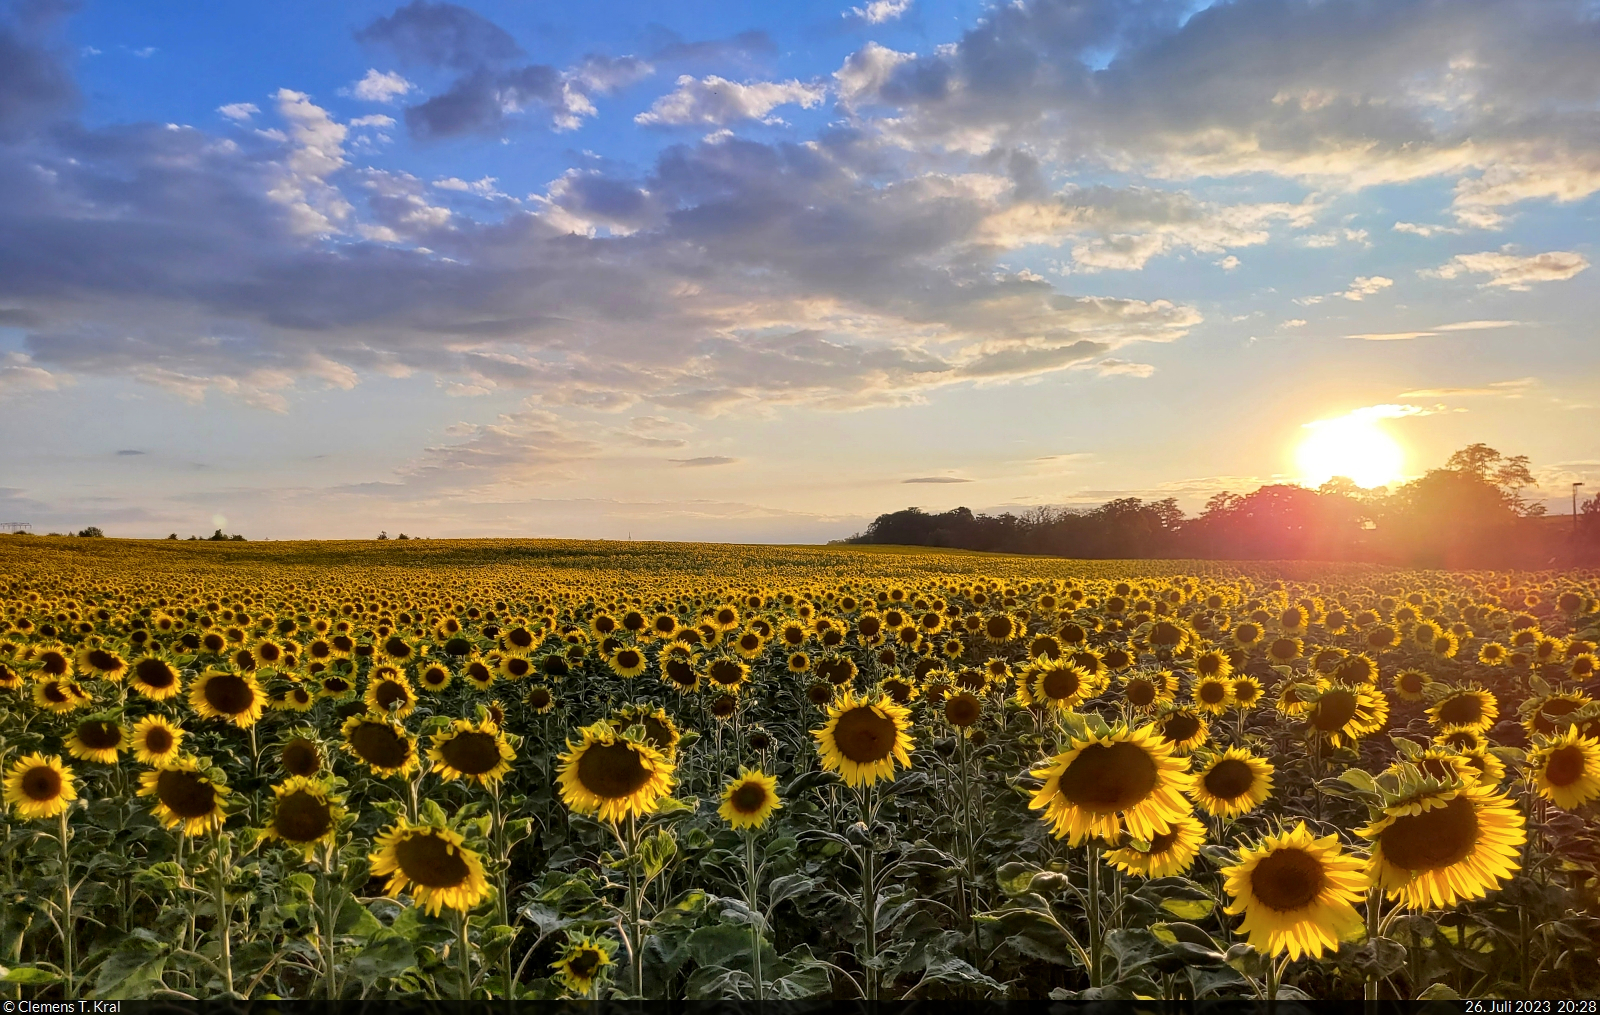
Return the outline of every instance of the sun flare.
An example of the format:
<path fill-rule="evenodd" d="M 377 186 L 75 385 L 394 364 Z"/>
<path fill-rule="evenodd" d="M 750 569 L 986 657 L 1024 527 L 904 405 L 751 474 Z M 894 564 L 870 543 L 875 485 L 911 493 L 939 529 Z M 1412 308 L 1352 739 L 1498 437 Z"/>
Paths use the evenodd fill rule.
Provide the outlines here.
<path fill-rule="evenodd" d="M 1299 476 L 1306 485 L 1316 487 L 1334 477 L 1347 477 L 1363 488 L 1386 486 L 1402 479 L 1405 457 L 1403 448 L 1381 425 L 1380 420 L 1387 417 L 1368 409 L 1359 409 L 1345 415 L 1303 425 L 1309 431 L 1296 450 L 1296 462 Z"/>

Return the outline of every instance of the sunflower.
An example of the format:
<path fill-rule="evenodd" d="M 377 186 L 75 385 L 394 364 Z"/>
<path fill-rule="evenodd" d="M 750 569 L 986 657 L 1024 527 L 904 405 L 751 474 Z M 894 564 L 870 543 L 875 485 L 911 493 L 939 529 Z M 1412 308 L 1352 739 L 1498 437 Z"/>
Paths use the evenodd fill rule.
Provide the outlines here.
<path fill-rule="evenodd" d="M 283 783 L 271 787 L 274 797 L 273 815 L 263 831 L 268 838 L 275 838 L 301 850 L 308 860 L 316 844 L 331 843 L 345 814 L 341 798 L 333 794 L 325 781 L 301 776 L 292 776 Z"/>
<path fill-rule="evenodd" d="M 556 700 L 551 689 L 545 684 L 532 684 L 529 689 L 524 700 L 529 709 L 536 714 L 546 714 L 553 710 L 556 704 Z"/>
<path fill-rule="evenodd" d="M 323 766 L 322 750 L 308 732 L 303 735 L 292 736 L 282 744 L 279 753 L 279 762 L 284 771 L 292 776 L 310 777 L 320 772 Z"/>
<path fill-rule="evenodd" d="M 1463 783 L 1403 799 L 1382 809 L 1382 816 L 1357 833 L 1373 841 L 1369 871 L 1391 898 L 1401 897 L 1404 904 L 1414 909 L 1454 907 L 1460 900 L 1481 898 L 1520 868 L 1519 848 L 1526 840 L 1524 818 L 1507 797 L 1482 782 Z"/>
<path fill-rule="evenodd" d="M 40 677 L 69 678 L 74 674 L 73 658 L 68 649 L 58 643 L 36 645 L 29 651 L 28 658 L 36 672 Z"/>
<path fill-rule="evenodd" d="M 1466 754 L 1486 751 L 1489 745 L 1483 731 L 1475 726 L 1445 726 L 1433 739 L 1433 744 Z"/>
<path fill-rule="evenodd" d="M 1591 698 L 1580 692 L 1549 693 L 1527 701 L 1520 707 L 1527 713 L 1523 724 L 1530 736 L 1554 736 L 1573 725 L 1570 716 L 1591 704 Z"/>
<path fill-rule="evenodd" d="M 943 702 L 942 711 L 945 718 L 952 726 L 964 730 L 973 725 L 982 717 L 982 700 L 968 690 L 960 690 L 947 696 Z"/>
<path fill-rule="evenodd" d="M 1451 726 L 1460 727 L 1468 726 L 1485 731 L 1491 728 L 1499 714 L 1498 703 L 1494 694 L 1472 683 L 1452 691 L 1427 710 L 1428 717 L 1437 727 Z"/>
<path fill-rule="evenodd" d="M 646 658 L 642 650 L 632 646 L 624 646 L 610 656 L 606 658 L 607 665 L 619 676 L 626 678 L 632 678 L 643 672 L 646 666 Z"/>
<path fill-rule="evenodd" d="M 1235 706 L 1242 710 L 1251 708 L 1260 702 L 1264 694 L 1264 689 L 1258 680 L 1252 676 L 1236 676 L 1231 679 L 1231 687 Z"/>
<path fill-rule="evenodd" d="M 498 674 L 510 680 L 519 680 L 524 679 L 532 675 L 536 668 L 533 660 L 522 654 L 514 652 L 505 655 L 499 660 Z"/>
<path fill-rule="evenodd" d="M 1049 706 L 1060 713 L 1070 712 L 1086 700 L 1099 694 L 1105 685 L 1106 678 L 1077 667 L 1064 657 L 1059 659 L 1041 658 L 1030 664 L 1026 682 L 1032 703 Z"/>
<path fill-rule="evenodd" d="M 559 757 L 558 781 L 563 802 L 578 813 L 596 815 L 600 821 L 615 822 L 630 816 L 646 816 L 655 812 L 674 785 L 674 765 L 664 754 L 648 744 L 623 737 L 608 723 L 601 722 L 579 729 L 580 741 L 576 746 L 568 739 L 568 750 Z"/>
<path fill-rule="evenodd" d="M 260 719 L 266 703 L 265 697 L 252 674 L 221 670 L 211 670 L 201 675 L 190 688 L 189 699 L 192 708 L 203 718 L 222 718 L 241 728 L 249 728 Z"/>
<path fill-rule="evenodd" d="M 363 699 L 369 711 L 375 714 L 387 715 L 397 720 L 404 719 L 416 709 L 417 698 L 406 677 L 392 666 L 374 667 Z"/>
<path fill-rule="evenodd" d="M 319 687 L 318 696 L 336 702 L 350 700 L 354 696 L 355 685 L 348 675 L 334 672 L 328 672 L 321 675 L 318 683 Z"/>
<path fill-rule="evenodd" d="M 1209 735 L 1209 725 L 1203 715 L 1193 708 L 1181 706 L 1166 710 L 1156 719 L 1155 726 L 1164 742 L 1170 744 L 1174 752 L 1180 755 L 1186 755 L 1201 744 L 1205 743 Z"/>
<path fill-rule="evenodd" d="M 1224 676 L 1200 677 L 1192 688 L 1194 707 L 1201 711 L 1214 716 L 1221 715 L 1234 703 L 1232 682 Z"/>
<path fill-rule="evenodd" d="M 1419 669 L 1407 669 L 1396 673 L 1392 679 L 1392 686 L 1396 696 L 1402 700 L 1414 702 L 1425 699 L 1425 690 L 1432 681 L 1431 676 Z"/>
<path fill-rule="evenodd" d="M 1348 686 L 1323 682 L 1317 694 L 1310 700 L 1305 719 L 1317 734 L 1327 737 L 1331 745 L 1336 747 L 1353 742 L 1384 728 L 1388 721 L 1388 701 L 1382 694 L 1366 685 Z"/>
<path fill-rule="evenodd" d="M 1136 710 L 1143 712 L 1148 711 L 1171 699 L 1172 692 L 1170 673 L 1135 672 L 1120 677 L 1123 700 Z"/>
<path fill-rule="evenodd" d="M 1125 873 L 1153 879 L 1183 875 L 1192 866 L 1206 837 L 1205 825 L 1190 813 L 1172 821 L 1165 830 L 1145 840 L 1135 840 L 1125 832 L 1119 847 L 1104 854 L 1105 860 Z"/>
<path fill-rule="evenodd" d="M 10 665 L 5 663 L 0 663 L 0 689 L 14 690 L 24 685 L 23 675 Z"/>
<path fill-rule="evenodd" d="M 103 679 L 120 683 L 128 671 L 129 663 L 115 652 L 96 646 L 85 646 L 78 651 L 75 660 L 78 671 L 82 676 Z"/>
<path fill-rule="evenodd" d="M 116 764 L 121 751 L 129 746 L 129 732 L 117 722 L 97 719 L 88 719 L 80 722 L 66 739 L 64 745 L 70 755 L 79 760 L 105 764 Z"/>
<path fill-rule="evenodd" d="M 13 806 L 19 820 L 32 820 L 56 817 L 64 812 L 77 797 L 75 780 L 71 769 L 65 765 L 59 756 L 46 756 L 35 753 L 20 758 L 13 763 L 3 782 L 3 801 Z"/>
<path fill-rule="evenodd" d="M 498 782 L 510 771 L 515 752 L 498 726 L 488 719 L 476 724 L 466 719 L 457 719 L 445 731 L 432 737 L 428 757 L 433 763 L 433 769 L 446 781 L 461 779 L 489 787 Z"/>
<path fill-rule="evenodd" d="M 498 675 L 496 668 L 497 662 L 493 666 L 487 658 L 470 658 L 465 663 L 462 669 L 462 676 L 475 688 L 480 691 L 487 691 L 496 680 Z"/>
<path fill-rule="evenodd" d="M 1360 858 L 1341 854 L 1337 834 L 1316 839 L 1302 821 L 1291 830 L 1263 838 L 1258 845 L 1241 850 L 1239 864 L 1222 869 L 1226 891 L 1234 900 L 1224 911 L 1231 915 L 1245 914 L 1240 928 L 1251 944 L 1271 959 L 1286 951 L 1294 961 L 1303 956 L 1317 959 L 1326 951 L 1338 950 L 1340 941 L 1358 938 L 1364 923 L 1354 906 L 1371 883 Z"/>
<path fill-rule="evenodd" d="M 1187 762 L 1175 755 L 1172 744 L 1164 742 L 1153 723 L 1133 730 L 1119 723 L 1102 736 L 1093 734 L 1071 741 L 1069 748 L 1030 774 L 1044 782 L 1030 799 L 1029 808 L 1044 811 L 1042 819 L 1051 824 L 1054 835 L 1076 845 L 1091 837 L 1116 842 L 1124 829 L 1136 839 L 1149 841 L 1192 810 L 1183 793 L 1191 787 L 1192 777 L 1186 772 Z"/>
<path fill-rule="evenodd" d="M 408 774 L 418 763 L 418 753 L 414 739 L 401 724 L 384 715 L 368 713 L 349 716 L 341 728 L 345 750 L 368 765 L 373 775 L 380 777 Z"/>
<path fill-rule="evenodd" d="M 466 847 L 464 837 L 455 831 L 431 825 L 413 825 L 402 815 L 397 822 L 374 840 L 375 851 L 369 856 L 373 876 L 389 875 L 386 894 L 393 899 L 409 888 L 415 903 L 430 916 L 437 917 L 445 907 L 465 914 L 491 894 L 479 853 Z"/>
<path fill-rule="evenodd" d="M 78 683 L 68 677 L 48 677 L 35 680 L 32 691 L 33 700 L 38 707 L 59 714 L 64 714 L 89 705 L 92 699 Z"/>
<path fill-rule="evenodd" d="M 269 706 L 276 711 L 307 712 L 315 705 L 315 696 L 309 688 L 300 684 L 295 684 L 285 690 L 269 702 Z"/>
<path fill-rule="evenodd" d="M 775 776 L 763 774 L 759 769 L 751 769 L 741 766 L 737 777 L 729 781 L 724 788 L 718 814 L 735 829 L 759 829 L 782 804 L 777 792 Z"/>
<path fill-rule="evenodd" d="M 719 693 L 712 699 L 709 710 L 712 716 L 720 720 L 725 721 L 732 718 L 738 710 L 739 699 L 736 694 L 726 693 Z"/>
<path fill-rule="evenodd" d="M 1209 649 L 1195 655 L 1192 664 L 1197 675 L 1202 678 L 1211 677 L 1226 679 L 1232 674 L 1233 668 L 1231 661 L 1226 653 L 1218 649 Z"/>
<path fill-rule="evenodd" d="M 605 975 L 607 968 L 613 965 L 613 956 L 617 948 L 616 942 L 610 937 L 595 937 L 585 934 L 569 934 L 568 941 L 559 958 L 550 967 L 558 972 L 564 986 L 573 994 L 588 994 Z"/>
<path fill-rule="evenodd" d="M 630 705 L 620 711 L 619 720 L 613 723 L 620 731 L 635 725 L 642 727 L 644 734 L 643 739 L 645 743 L 661 752 L 670 760 L 673 756 L 681 739 L 681 734 L 676 724 L 663 708 L 640 705 Z"/>
<path fill-rule="evenodd" d="M 1301 640 L 1293 637 L 1284 636 L 1273 639 L 1267 646 L 1267 655 L 1276 664 L 1287 664 L 1300 657 L 1303 648 Z"/>
<path fill-rule="evenodd" d="M 1231 635 L 1236 644 L 1243 648 L 1249 648 L 1260 642 L 1265 634 L 1264 629 L 1258 624 L 1251 621 L 1245 621 L 1233 626 Z"/>
<path fill-rule="evenodd" d="M 748 681 L 750 676 L 750 668 L 746 663 L 736 658 L 725 656 L 718 656 L 704 666 L 704 676 L 711 683 L 724 690 L 736 691 Z"/>
<path fill-rule="evenodd" d="M 1477 660 L 1484 665 L 1497 666 L 1505 664 L 1509 654 L 1505 646 L 1497 642 L 1489 642 L 1480 649 Z"/>
<path fill-rule="evenodd" d="M 1585 737 L 1574 727 L 1559 736 L 1547 740 L 1530 752 L 1527 758 L 1527 770 L 1539 795 L 1568 811 L 1582 806 L 1600 794 L 1600 740 Z"/>
<path fill-rule="evenodd" d="M 453 680 L 453 675 L 447 666 L 438 662 L 433 662 L 423 666 L 418 675 L 418 679 L 421 686 L 431 692 L 437 693 L 446 689 Z"/>
<path fill-rule="evenodd" d="M 823 727 L 811 731 L 819 746 L 823 769 L 840 773 L 848 786 L 870 786 L 880 778 L 893 780 L 896 761 L 909 768 L 911 764 L 910 752 L 915 744 L 909 734 L 910 716 L 909 709 L 882 698 L 858 698 L 852 690 L 846 689 L 827 708 L 827 721 Z"/>
<path fill-rule="evenodd" d="M 1274 766 L 1267 760 L 1253 755 L 1243 748 L 1231 747 L 1220 754 L 1200 762 L 1190 796 L 1204 811 L 1218 817 L 1234 817 L 1254 811 L 1269 799 L 1272 791 Z"/>
<path fill-rule="evenodd" d="M 130 739 L 135 760 L 140 764 L 159 767 L 179 755 L 185 731 L 163 716 L 152 715 L 135 722 Z"/>
<path fill-rule="evenodd" d="M 230 792 L 227 787 L 215 781 L 209 772 L 202 771 L 197 761 L 190 757 L 177 757 L 142 775 L 138 795 L 154 797 L 153 815 L 168 829 L 181 829 L 183 835 L 198 836 L 221 828 L 226 818 L 223 809 L 223 802 Z"/>

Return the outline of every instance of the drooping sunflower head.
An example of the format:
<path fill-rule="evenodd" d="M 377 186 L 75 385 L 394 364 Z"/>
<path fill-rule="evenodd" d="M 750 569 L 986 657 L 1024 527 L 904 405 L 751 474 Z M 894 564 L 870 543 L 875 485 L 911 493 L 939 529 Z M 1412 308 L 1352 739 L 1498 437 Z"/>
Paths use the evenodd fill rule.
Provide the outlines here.
<path fill-rule="evenodd" d="M 344 739 L 344 750 L 367 765 L 373 775 L 380 777 L 408 774 L 419 762 L 415 739 L 396 721 L 387 716 L 368 712 L 349 716 L 340 729 Z"/>
<path fill-rule="evenodd" d="M 515 752 L 497 725 L 489 718 L 477 723 L 465 719 L 457 719 L 444 731 L 433 736 L 428 754 L 435 771 L 446 781 L 460 779 L 488 786 L 498 782 L 510 771 Z"/>
<path fill-rule="evenodd" d="M 1534 787 L 1540 796 L 1567 810 L 1578 809 L 1600 795 L 1600 740 L 1584 736 L 1576 727 L 1569 727 L 1566 733 L 1543 739 L 1527 756 L 1527 770 L 1532 776 Z"/>
<path fill-rule="evenodd" d="M 1118 724 L 1102 735 L 1091 732 L 1082 738 L 1073 738 L 1068 749 L 1031 773 L 1043 783 L 1030 800 L 1029 808 L 1044 811 L 1042 818 L 1052 826 L 1053 835 L 1076 845 L 1092 837 L 1115 843 L 1124 830 L 1136 839 L 1148 841 L 1192 810 L 1183 793 L 1192 786 L 1186 760 L 1177 756 L 1153 724 L 1133 729 Z"/>
<path fill-rule="evenodd" d="M 325 781 L 301 776 L 292 776 L 284 782 L 273 786 L 274 803 L 272 815 L 264 830 L 267 837 L 278 839 L 302 851 L 308 858 L 315 846 L 331 842 L 346 814 L 341 798 L 334 794 Z"/>
<path fill-rule="evenodd" d="M 613 723 L 621 731 L 633 726 L 641 726 L 643 742 L 659 751 L 670 760 L 674 755 L 682 735 L 677 725 L 663 708 L 642 705 L 632 705 L 622 708 Z"/>
<path fill-rule="evenodd" d="M 416 695 L 406 677 L 393 666 L 373 667 L 363 700 L 369 711 L 381 715 L 387 715 L 395 719 L 404 719 L 415 710 L 417 703 Z"/>
<path fill-rule="evenodd" d="M 317 775 L 323 768 L 322 750 L 311 736 L 308 730 L 285 740 L 279 750 L 279 764 L 289 776 L 310 777 Z"/>
<path fill-rule="evenodd" d="M 1318 693 L 1310 698 L 1305 717 L 1311 728 L 1320 736 L 1325 736 L 1334 747 L 1350 743 L 1383 729 L 1388 724 L 1388 700 L 1379 692 L 1367 685 L 1349 686 L 1320 680 Z"/>
<path fill-rule="evenodd" d="M 1240 863 L 1223 869 L 1226 892 L 1234 899 L 1224 912 L 1245 915 L 1239 928 L 1251 944 L 1271 959 L 1287 951 L 1291 959 L 1319 958 L 1324 952 L 1338 950 L 1340 941 L 1355 938 L 1362 929 L 1362 918 L 1354 906 L 1371 883 L 1360 858 L 1341 853 L 1337 834 L 1316 839 L 1302 821 L 1286 832 L 1265 836 L 1257 845 L 1240 850 Z"/>
<path fill-rule="evenodd" d="M 66 739 L 64 745 L 71 756 L 79 760 L 105 764 L 115 764 L 121 752 L 129 746 L 130 739 L 128 731 L 120 723 L 113 720 L 91 718 L 80 721 Z"/>
<path fill-rule="evenodd" d="M 1582 692 L 1554 692 L 1530 699 L 1521 706 L 1525 715 L 1523 724 L 1530 736 L 1554 736 L 1564 731 L 1572 725 L 1571 716 L 1591 704 L 1591 699 Z"/>
<path fill-rule="evenodd" d="M 1383 807 L 1359 834 L 1373 842 L 1368 872 L 1381 884 L 1390 898 L 1399 898 L 1412 909 L 1449 908 L 1463 900 L 1483 897 L 1520 868 L 1520 847 L 1526 840 L 1524 818 L 1509 799 L 1487 783 L 1455 780 L 1441 788 L 1437 781 L 1429 781 L 1421 791 L 1406 794 Z"/>
<path fill-rule="evenodd" d="M 1166 829 L 1144 840 L 1136 839 L 1124 832 L 1120 845 L 1104 854 L 1106 861 L 1126 873 L 1150 879 L 1179 876 L 1187 872 L 1194 862 L 1206 838 L 1205 825 L 1190 813 L 1172 821 Z"/>
<path fill-rule="evenodd" d="M 818 743 L 823 768 L 840 774 L 849 786 L 873 785 L 879 778 L 893 780 L 896 762 L 908 768 L 911 763 L 910 752 L 914 745 L 910 732 L 910 711 L 886 698 L 858 697 L 850 690 L 846 690 L 828 705 L 826 725 L 811 732 Z"/>
<path fill-rule="evenodd" d="M 1438 727 L 1470 727 L 1486 731 L 1492 726 L 1499 713 L 1498 702 L 1494 694 L 1475 685 L 1470 684 L 1452 691 L 1427 710 L 1428 717 Z"/>
<path fill-rule="evenodd" d="M 231 791 L 217 777 L 221 774 L 213 769 L 202 769 L 193 757 L 179 756 L 142 775 L 139 796 L 154 797 L 152 813 L 162 825 L 170 829 L 180 829 L 183 835 L 199 836 L 221 828 L 226 818 L 223 804 Z"/>
<path fill-rule="evenodd" d="M 464 837 L 453 830 L 432 825 L 413 825 L 402 815 L 397 823 L 376 837 L 370 858 L 372 875 L 389 877 L 386 892 L 391 899 L 408 890 L 418 906 L 431 916 L 436 916 L 445 908 L 466 914 L 489 896 L 490 890 L 480 854 L 466 847 Z"/>
<path fill-rule="evenodd" d="M 226 670 L 210 670 L 200 676 L 191 687 L 189 697 L 191 707 L 203 718 L 218 718 L 247 729 L 259 720 L 266 705 L 266 699 L 253 674 Z"/>
<path fill-rule="evenodd" d="M 558 781 L 563 801 L 576 812 L 593 815 L 606 822 L 620 821 L 631 815 L 646 816 L 655 812 L 674 786 L 674 765 L 663 753 L 646 743 L 623 737 L 611 724 L 602 722 L 579 729 L 580 740 L 577 744 L 567 741 L 568 750 L 559 757 Z"/>
<path fill-rule="evenodd" d="M 568 941 L 559 958 L 551 966 L 559 975 L 568 992 L 580 995 L 590 994 L 598 982 L 602 981 L 614 963 L 613 957 L 617 949 L 617 942 L 609 937 L 593 937 L 586 934 L 569 934 Z"/>
<path fill-rule="evenodd" d="M 32 695 L 35 704 L 44 710 L 59 714 L 64 714 L 91 705 L 92 698 L 84 688 L 71 678 L 51 676 L 37 679 L 33 682 Z"/>
<path fill-rule="evenodd" d="M 970 691 L 962 689 L 945 697 L 942 707 L 944 717 L 950 724 L 958 729 L 965 730 L 978 722 L 982 715 L 983 707 L 982 700 Z"/>
<path fill-rule="evenodd" d="M 741 766 L 738 775 L 725 785 L 718 814 L 735 829 L 757 829 L 763 826 L 773 813 L 783 807 L 776 788 L 776 777 L 762 773 L 759 769 L 751 769 Z"/>
<path fill-rule="evenodd" d="M 65 765 L 60 757 L 33 753 L 20 758 L 12 764 L 5 777 L 3 785 L 3 801 L 12 806 L 19 820 L 25 821 L 57 817 L 77 799 L 75 778 L 70 768 Z"/>
<path fill-rule="evenodd" d="M 141 764 L 158 767 L 179 755 L 186 731 L 163 716 L 151 715 L 139 720 L 133 728 L 130 740 L 135 760 Z"/>
<path fill-rule="evenodd" d="M 1154 724 L 1163 742 L 1167 743 L 1178 756 L 1186 755 L 1205 742 L 1210 734 L 1207 720 L 1198 710 L 1188 707 L 1175 707 L 1164 710 Z"/>

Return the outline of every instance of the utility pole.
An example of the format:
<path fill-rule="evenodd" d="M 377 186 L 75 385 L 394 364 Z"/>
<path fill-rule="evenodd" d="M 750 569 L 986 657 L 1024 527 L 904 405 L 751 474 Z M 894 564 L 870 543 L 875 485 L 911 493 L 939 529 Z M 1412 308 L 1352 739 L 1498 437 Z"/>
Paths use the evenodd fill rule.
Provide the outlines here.
<path fill-rule="evenodd" d="M 1576 539 L 1578 532 L 1578 523 L 1577 494 L 1578 488 L 1585 485 L 1583 482 L 1572 482 L 1572 527 L 1574 539 Z"/>

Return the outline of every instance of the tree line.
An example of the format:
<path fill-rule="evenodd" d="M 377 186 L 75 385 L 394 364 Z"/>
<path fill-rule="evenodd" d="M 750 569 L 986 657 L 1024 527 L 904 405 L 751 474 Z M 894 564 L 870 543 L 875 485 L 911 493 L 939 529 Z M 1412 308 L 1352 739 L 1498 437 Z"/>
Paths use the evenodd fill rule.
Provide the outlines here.
<path fill-rule="evenodd" d="M 1118 498 L 1093 508 L 1038 507 L 1020 513 L 980 514 L 963 507 L 933 514 L 914 507 L 882 515 L 844 543 L 911 545 L 1086 558 L 1300 559 L 1371 562 L 1420 567 L 1539 567 L 1600 562 L 1600 492 L 1583 502 L 1576 517 L 1549 515 L 1526 495 L 1535 484 L 1527 456 L 1508 456 L 1480 442 L 1453 453 L 1444 465 L 1394 489 L 1364 490 L 1346 478 L 1335 478 L 1315 489 L 1286 484 L 1267 485 L 1247 494 L 1220 493 L 1210 498 L 1197 516 L 1187 516 L 1173 499 Z"/>

